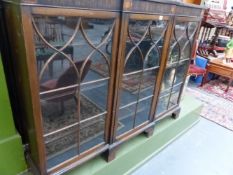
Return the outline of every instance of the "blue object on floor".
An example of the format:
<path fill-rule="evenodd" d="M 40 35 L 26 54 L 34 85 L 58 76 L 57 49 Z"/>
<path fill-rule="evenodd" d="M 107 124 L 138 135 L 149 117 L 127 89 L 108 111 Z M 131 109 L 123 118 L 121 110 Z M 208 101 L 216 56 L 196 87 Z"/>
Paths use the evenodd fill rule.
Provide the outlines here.
<path fill-rule="evenodd" d="M 208 73 L 208 77 L 207 78 L 208 80 L 212 80 L 213 79 L 215 74 L 213 73 Z"/>
<path fill-rule="evenodd" d="M 208 60 L 205 58 L 200 56 L 196 56 L 195 63 L 195 65 L 201 68 L 206 68 L 206 67 Z M 203 77 L 204 76 L 198 76 L 196 77 L 191 77 L 192 80 L 197 84 L 201 84 Z"/>

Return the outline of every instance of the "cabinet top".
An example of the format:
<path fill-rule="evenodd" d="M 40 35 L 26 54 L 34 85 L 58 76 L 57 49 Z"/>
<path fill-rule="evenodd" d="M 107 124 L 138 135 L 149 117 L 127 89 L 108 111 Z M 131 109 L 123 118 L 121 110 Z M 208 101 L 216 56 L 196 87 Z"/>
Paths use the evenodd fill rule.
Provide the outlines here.
<path fill-rule="evenodd" d="M 2 0 L 9 3 L 15 3 L 24 6 L 42 6 L 64 8 L 75 8 L 91 10 L 98 10 L 117 11 L 121 11 L 131 13 L 139 13 L 160 14 L 169 15 L 174 14 L 186 16 L 200 16 L 201 13 L 204 7 L 197 5 L 188 4 L 180 2 L 169 0 Z"/>

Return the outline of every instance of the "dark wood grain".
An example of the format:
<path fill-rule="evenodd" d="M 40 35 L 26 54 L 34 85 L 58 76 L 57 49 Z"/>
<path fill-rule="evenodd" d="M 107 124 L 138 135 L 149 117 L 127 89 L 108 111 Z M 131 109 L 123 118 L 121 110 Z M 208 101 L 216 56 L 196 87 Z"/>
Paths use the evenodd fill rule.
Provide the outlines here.
<path fill-rule="evenodd" d="M 12 54 L 12 63 L 16 79 L 18 99 L 21 103 L 19 105 L 22 112 L 19 117 L 26 122 L 27 129 L 26 139 L 29 144 L 29 153 L 30 159 L 41 174 L 50 174 L 66 172 L 96 156 L 104 152 L 107 153 L 107 160 L 110 161 L 114 159 L 117 154 L 120 145 L 131 138 L 144 132 L 147 136 L 151 136 L 154 130 L 155 122 L 171 115 L 178 116 L 180 109 L 179 105 L 181 93 L 179 96 L 178 104 L 169 108 L 167 111 L 155 117 L 159 94 L 161 90 L 161 85 L 169 55 L 169 48 L 171 39 L 176 21 L 188 22 L 189 21 L 200 21 L 203 13 L 202 9 L 196 6 L 191 6 L 180 3 L 157 0 L 87 0 L 22 0 L 24 1 L 13 1 L 22 3 L 12 4 L 9 2 L 4 2 L 5 20 L 12 19 L 7 25 L 7 36 L 9 40 Z M 47 170 L 47 160 L 43 130 L 42 115 L 39 93 L 39 80 L 37 76 L 36 57 L 35 48 L 36 44 L 33 37 L 34 36 L 32 22 L 32 18 L 37 15 L 49 17 L 58 16 L 103 19 L 111 19 L 115 20 L 115 24 L 113 32 L 112 51 L 110 64 L 110 72 L 107 97 L 107 112 L 105 120 L 104 133 L 104 142 L 94 146 L 83 152 Z M 167 21 L 168 26 L 164 36 L 164 43 L 161 55 L 161 60 L 156 78 L 156 82 L 149 111 L 148 120 L 139 125 L 135 125 L 136 117 L 136 110 L 133 119 L 134 126 L 128 131 L 120 135 L 116 135 L 119 123 L 120 115 L 119 109 L 120 105 L 120 92 L 122 88 L 123 77 L 125 65 L 125 60 L 128 59 L 126 54 L 126 45 L 128 34 L 129 20 L 151 21 L 160 20 Z M 138 94 L 137 98 L 136 109 L 138 108 L 140 98 Z M 78 112 L 80 116 L 80 108 Z M 196 32 L 195 39 L 198 33 Z M 81 106 L 79 101 L 78 106 Z M 139 90 L 141 90 L 141 84 Z"/>

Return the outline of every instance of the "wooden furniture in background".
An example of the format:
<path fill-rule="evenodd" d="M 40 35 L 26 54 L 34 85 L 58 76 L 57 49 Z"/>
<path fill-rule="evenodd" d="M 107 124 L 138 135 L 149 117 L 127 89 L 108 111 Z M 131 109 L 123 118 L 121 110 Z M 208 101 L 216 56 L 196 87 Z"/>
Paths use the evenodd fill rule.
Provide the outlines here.
<path fill-rule="evenodd" d="M 155 122 L 169 116 L 178 117 L 180 109 L 179 104 L 182 91 L 189 64 L 194 41 L 197 36 L 203 11 L 202 7 L 173 2 L 142 0 L 112 0 L 108 1 L 104 0 L 94 1 L 81 0 L 77 1 L 33 0 L 29 2 L 25 0 L 17 4 L 4 1 L 5 13 L 5 22 L 10 18 L 15 20 L 7 21 L 8 39 L 11 44 L 13 57 L 7 60 L 13 62 L 17 87 L 17 93 L 20 100 L 21 115 L 22 121 L 26 121 L 27 131 L 23 136 L 29 146 L 26 152 L 29 164 L 42 174 L 63 173 L 104 152 L 108 153 L 107 160 L 113 160 L 119 145 L 125 141 L 143 132 L 150 136 L 153 132 Z M 66 70 L 82 60 L 81 68 L 76 69 L 77 81 L 66 84 L 62 87 L 54 85 L 55 89 L 44 90 L 40 87 L 51 81 L 57 82 Z M 61 93 L 75 88 L 76 92 L 72 95 L 76 100 L 69 99 L 65 100 L 63 106 L 64 112 L 60 113 L 58 109 L 59 104 L 63 97 Z M 72 54 L 68 53 L 66 48 L 72 48 Z M 62 66 L 55 60 L 63 60 Z M 47 96 L 58 100 L 47 100 Z M 89 64 L 90 68 L 86 71 L 85 66 Z M 41 50 L 46 51 L 45 55 Z"/>
<path fill-rule="evenodd" d="M 207 79 L 208 73 L 212 73 L 228 78 L 229 80 L 227 87 L 225 91 L 227 92 L 229 89 L 229 88 L 233 81 L 233 63 L 224 63 L 222 59 L 213 59 L 209 61 L 206 68 L 206 75 L 205 75 L 203 84 L 206 83 Z"/>
<path fill-rule="evenodd" d="M 184 3 L 189 3 L 199 5 L 201 4 L 201 0 L 183 0 Z"/>

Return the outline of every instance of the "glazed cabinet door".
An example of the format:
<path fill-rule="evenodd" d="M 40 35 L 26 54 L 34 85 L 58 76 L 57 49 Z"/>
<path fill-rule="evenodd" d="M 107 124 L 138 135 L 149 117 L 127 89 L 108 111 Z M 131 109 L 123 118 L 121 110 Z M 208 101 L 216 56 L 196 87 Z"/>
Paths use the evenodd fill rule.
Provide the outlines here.
<path fill-rule="evenodd" d="M 150 122 L 151 108 L 159 73 L 160 71 L 164 42 L 168 27 L 170 18 L 166 16 L 148 15 L 140 14 L 125 14 L 122 20 L 123 25 L 121 35 L 121 44 L 119 73 L 119 92 L 118 94 L 116 118 L 117 118 L 114 138 L 120 138 L 125 136 L 146 125 Z"/>
<path fill-rule="evenodd" d="M 41 111 L 37 115 L 35 120 L 41 122 L 42 130 L 36 130 L 43 133 L 41 141 L 44 146 L 44 154 L 47 170 L 50 172 L 57 170 L 70 162 L 76 161 L 90 153 L 94 154 L 96 150 L 107 145 L 109 134 L 110 113 L 112 106 L 112 101 L 113 85 L 115 68 L 117 39 L 119 24 L 119 14 L 112 12 L 90 11 L 66 9 L 32 8 L 32 14 L 30 17 L 31 23 L 33 38 L 30 44 L 34 44 L 34 50 L 29 51 L 33 53 L 34 57 L 30 58 L 35 60 L 35 79 L 37 80 L 38 90 L 35 95 L 39 95 L 39 103 Z M 24 21 L 28 21 L 26 16 Z"/>
<path fill-rule="evenodd" d="M 181 17 L 176 17 L 174 23 L 173 30 L 170 42 L 170 47 L 166 67 L 164 73 L 160 91 L 159 98 L 157 105 L 156 114 L 156 118 L 158 118 L 168 111 L 178 106 L 179 101 L 189 65 L 192 51 L 193 43 L 195 39 L 196 33 L 199 27 L 199 21 L 196 19 Z"/>

